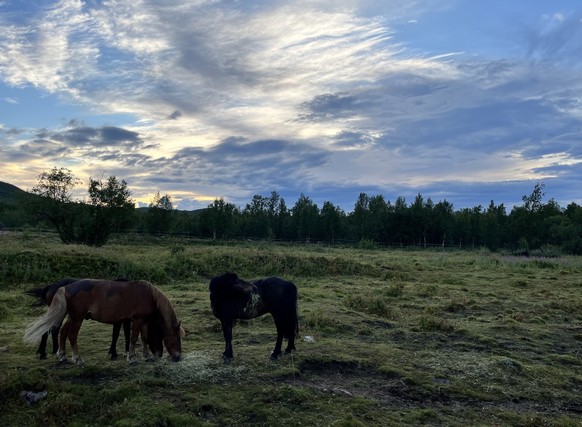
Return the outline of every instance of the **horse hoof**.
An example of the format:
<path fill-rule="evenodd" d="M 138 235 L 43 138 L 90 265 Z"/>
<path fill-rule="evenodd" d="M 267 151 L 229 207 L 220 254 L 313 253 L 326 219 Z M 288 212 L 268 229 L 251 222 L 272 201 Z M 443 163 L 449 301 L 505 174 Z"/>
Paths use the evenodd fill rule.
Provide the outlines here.
<path fill-rule="evenodd" d="M 129 359 L 128 362 L 130 365 L 130 366 L 134 366 L 138 364 L 138 363 L 137 359 L 133 358 L 131 359 Z"/>
<path fill-rule="evenodd" d="M 118 360 L 118 356 L 116 355 L 111 355 L 111 361 L 115 361 Z"/>
<path fill-rule="evenodd" d="M 85 363 L 85 361 L 83 359 L 79 358 L 76 362 L 76 366 L 80 366 L 79 367 L 84 365 Z"/>
<path fill-rule="evenodd" d="M 224 364 L 226 365 L 231 363 L 233 359 L 232 357 L 228 357 L 223 355 L 222 357 L 223 363 Z"/>
<path fill-rule="evenodd" d="M 46 354 L 42 355 L 42 353 L 39 358 L 41 360 L 45 360 L 47 359 L 47 355 Z"/>

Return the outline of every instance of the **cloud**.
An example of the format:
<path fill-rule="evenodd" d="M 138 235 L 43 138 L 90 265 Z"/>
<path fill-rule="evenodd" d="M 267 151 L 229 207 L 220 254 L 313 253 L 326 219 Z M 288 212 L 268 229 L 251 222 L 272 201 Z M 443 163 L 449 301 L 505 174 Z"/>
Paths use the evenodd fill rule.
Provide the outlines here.
<path fill-rule="evenodd" d="M 4 154 L 15 160 L 19 149 L 28 149 L 27 160 L 44 158 L 48 164 L 66 159 L 80 166 L 84 175 L 106 170 L 128 180 L 143 197 L 154 190 L 179 193 L 182 200 L 198 200 L 227 194 L 233 200 L 242 200 L 258 192 L 277 190 L 290 195 L 313 191 L 348 200 L 362 189 L 392 194 L 414 188 L 460 199 L 460 192 L 479 188 L 495 190 L 494 182 L 561 179 L 577 172 L 577 162 L 582 156 L 579 140 L 582 116 L 580 59 L 582 52 L 580 16 L 556 10 L 530 27 L 513 57 L 500 57 L 451 51 L 425 52 L 395 42 L 396 21 L 418 30 L 431 15 L 455 7 L 456 1 L 318 1 L 230 2 L 205 1 L 168 3 L 151 1 L 101 3 L 64 0 L 12 19 L 0 14 L 0 78 L 12 87 L 32 87 L 57 97 L 61 103 L 83 106 L 76 117 L 63 118 L 61 123 L 2 128 Z"/>
<path fill-rule="evenodd" d="M 377 142 L 381 136 L 380 134 L 373 134 L 363 131 L 357 131 L 343 130 L 334 137 L 335 145 L 339 147 L 343 147 L 349 149 L 364 149 L 372 146 L 377 143 Z"/>
<path fill-rule="evenodd" d="M 34 153 L 34 157 L 47 158 L 57 158 L 67 153 L 68 149 L 62 145 L 49 140 L 39 139 L 22 144 L 19 148 L 24 152 L 29 153 Z"/>
<path fill-rule="evenodd" d="M 53 132 L 49 134 L 50 139 L 62 142 L 70 147 L 102 147 L 106 146 L 130 148 L 136 148 L 144 144 L 138 133 L 117 127 L 113 126 L 104 126 L 99 128 L 89 127 L 77 127 L 61 131 Z"/>
<path fill-rule="evenodd" d="M 340 93 L 336 94 L 329 94 L 319 95 L 311 100 L 301 104 L 301 108 L 309 112 L 299 114 L 299 120 L 309 122 L 317 122 L 347 118 L 357 114 L 356 98 L 345 93 Z"/>
<path fill-rule="evenodd" d="M 210 180 L 239 188 L 246 193 L 257 192 L 264 188 L 284 188 L 294 182 L 298 185 L 304 185 L 308 171 L 325 165 L 327 152 L 308 145 L 282 140 L 267 140 L 247 141 L 243 138 L 228 138 L 215 146 L 208 149 L 194 148 L 186 148 L 177 152 L 170 161 L 174 165 L 179 165 L 180 170 L 185 171 L 192 169 L 198 171 L 198 181 Z"/>
<path fill-rule="evenodd" d="M 527 57 L 539 61 L 565 62 L 574 65 L 579 65 L 578 59 L 582 53 L 582 24 L 581 22 L 582 14 L 578 12 L 566 15 L 559 13 L 544 16 L 539 27 L 531 28 L 528 35 L 528 44 Z"/>
<path fill-rule="evenodd" d="M 22 133 L 23 131 L 22 129 L 12 128 L 5 132 L 9 135 L 18 135 Z"/>
<path fill-rule="evenodd" d="M 168 119 L 171 120 L 175 120 L 179 119 L 182 115 L 182 113 L 180 111 L 176 110 L 168 116 Z"/>

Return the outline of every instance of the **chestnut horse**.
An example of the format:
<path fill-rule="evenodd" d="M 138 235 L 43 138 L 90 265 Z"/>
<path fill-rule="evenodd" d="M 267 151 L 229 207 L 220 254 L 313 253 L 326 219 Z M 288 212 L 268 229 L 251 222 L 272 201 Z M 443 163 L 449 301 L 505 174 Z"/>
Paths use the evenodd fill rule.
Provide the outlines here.
<path fill-rule="evenodd" d="M 209 286 L 211 306 L 214 316 L 220 320 L 226 346 L 222 356 L 225 361 L 233 360 L 232 337 L 232 330 L 236 319 L 251 319 L 267 313 L 272 314 L 277 330 L 277 337 L 275 347 L 270 357 L 273 361 L 282 354 L 281 350 L 283 338 L 287 338 L 288 342 L 285 354 L 295 350 L 295 339 L 298 332 L 297 289 L 293 283 L 277 277 L 270 277 L 252 282 L 243 281 L 234 273 L 229 272 L 211 279 Z"/>
<path fill-rule="evenodd" d="M 50 306 L 52 299 L 59 288 L 66 286 L 79 280 L 78 278 L 66 277 L 44 287 L 34 288 L 24 292 L 28 295 L 37 298 L 37 303 L 33 306 L 42 306 L 46 305 Z M 125 344 L 125 352 L 127 353 L 129 349 L 131 320 L 115 323 L 113 326 L 112 339 L 109 351 L 112 360 L 116 360 L 118 356 L 116 349 L 117 342 L 122 325 L 124 330 Z M 49 332 L 45 332 L 42 336 L 39 346 L 36 353 L 39 354 L 40 359 L 43 360 L 47 358 L 46 350 Z M 50 331 L 52 338 L 52 354 L 56 354 L 58 350 L 58 335 L 61 325 L 61 323 Z M 161 342 L 161 336 L 154 340 L 151 333 L 148 340 L 151 349 L 154 354 L 158 353 L 162 351 Z M 127 281 L 124 279 L 115 279 L 118 281 Z M 153 343 L 159 341 L 157 345 Z"/>
<path fill-rule="evenodd" d="M 137 362 L 135 355 L 135 345 L 141 331 L 144 358 L 148 358 L 148 321 L 158 322 L 162 330 L 164 344 L 173 361 L 181 360 L 181 328 L 172 304 L 162 291 L 145 281 L 116 281 L 89 279 L 82 279 L 59 289 L 54 296 L 47 313 L 29 326 L 23 340 L 28 343 L 36 342 L 43 334 L 61 323 L 67 313 L 68 317 L 61 330 L 57 356 L 62 361 L 66 361 L 66 339 L 68 338 L 72 348 L 74 362 L 78 364 L 84 363 L 78 353 L 77 341 L 78 333 L 84 319 L 90 319 L 105 323 L 113 324 L 130 319 L 132 323 L 128 361 L 132 364 Z"/>

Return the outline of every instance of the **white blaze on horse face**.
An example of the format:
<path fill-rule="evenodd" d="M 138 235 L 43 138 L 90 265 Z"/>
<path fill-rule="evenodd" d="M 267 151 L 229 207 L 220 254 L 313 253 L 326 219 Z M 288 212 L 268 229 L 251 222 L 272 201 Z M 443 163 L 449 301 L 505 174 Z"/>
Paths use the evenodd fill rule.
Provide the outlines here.
<path fill-rule="evenodd" d="M 262 304 L 260 295 L 258 293 L 252 292 L 249 300 L 245 308 L 244 307 L 243 315 L 249 318 L 253 318 L 259 316 Z"/>

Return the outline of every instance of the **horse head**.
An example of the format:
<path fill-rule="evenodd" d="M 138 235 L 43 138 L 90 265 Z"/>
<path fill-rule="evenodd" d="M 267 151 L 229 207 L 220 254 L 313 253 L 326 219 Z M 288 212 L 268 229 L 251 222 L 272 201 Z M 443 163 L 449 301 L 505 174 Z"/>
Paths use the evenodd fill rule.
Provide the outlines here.
<path fill-rule="evenodd" d="M 239 277 L 236 273 L 228 272 L 226 273 L 212 278 L 209 285 L 210 296 L 221 294 L 223 293 L 239 281 Z"/>
<path fill-rule="evenodd" d="M 164 334 L 164 343 L 168 352 L 171 357 L 172 361 L 177 362 L 181 359 L 181 354 L 182 350 L 181 345 L 181 340 L 183 328 L 181 326 L 179 321 L 177 324 L 172 326 L 170 331 Z"/>

